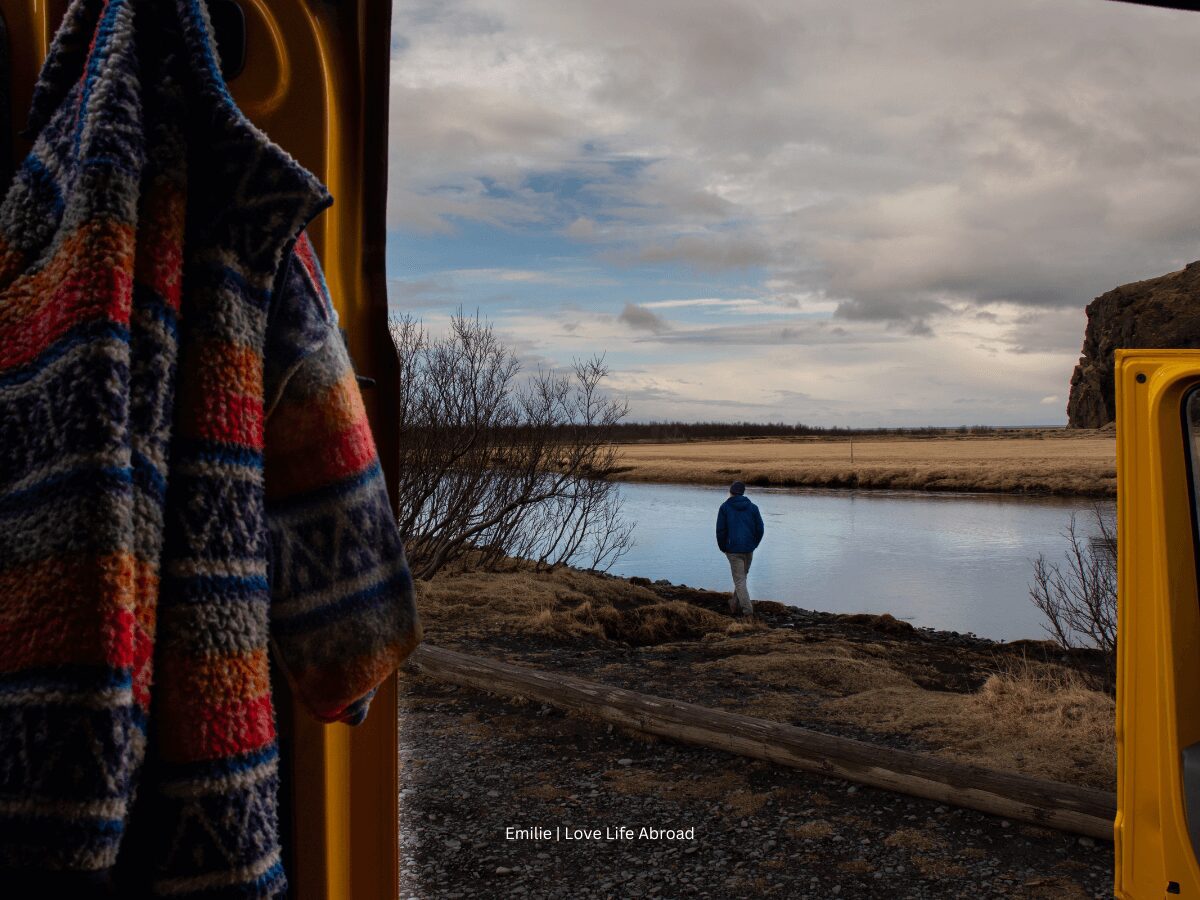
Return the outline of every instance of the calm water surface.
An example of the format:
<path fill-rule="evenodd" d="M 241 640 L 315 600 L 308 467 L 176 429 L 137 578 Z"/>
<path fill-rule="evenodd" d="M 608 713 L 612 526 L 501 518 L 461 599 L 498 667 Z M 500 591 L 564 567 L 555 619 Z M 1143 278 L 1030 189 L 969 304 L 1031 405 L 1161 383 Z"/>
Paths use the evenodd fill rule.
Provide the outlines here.
<path fill-rule="evenodd" d="M 767 534 L 754 559 L 748 582 L 753 599 L 771 599 L 806 608 L 840 612 L 887 612 L 918 625 L 965 632 L 995 639 L 1044 638 L 1040 614 L 1028 599 L 1032 562 L 1040 552 L 1059 562 L 1068 543 L 1062 534 L 1074 512 L 1084 534 L 1094 531 L 1090 500 L 958 494 L 776 489 L 748 490 L 763 515 Z M 662 579 L 709 589 L 731 590 L 728 562 L 715 546 L 715 512 L 728 493 L 724 488 L 679 485 L 621 484 L 625 513 L 635 523 L 636 547 L 613 567 L 614 574 Z"/>

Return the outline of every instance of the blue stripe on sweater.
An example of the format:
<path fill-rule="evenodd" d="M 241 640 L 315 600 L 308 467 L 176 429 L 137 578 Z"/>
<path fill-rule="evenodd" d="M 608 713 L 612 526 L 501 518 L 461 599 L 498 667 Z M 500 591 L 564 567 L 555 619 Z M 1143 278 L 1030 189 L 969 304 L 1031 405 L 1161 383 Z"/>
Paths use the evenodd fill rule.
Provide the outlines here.
<path fill-rule="evenodd" d="M 164 589 L 170 589 L 175 600 L 182 603 L 244 602 L 261 600 L 263 593 L 269 590 L 269 583 L 265 577 L 257 576 L 240 577 L 236 576 L 177 576 L 165 575 L 160 579 Z"/>
<path fill-rule="evenodd" d="M 217 88 L 222 98 L 235 110 L 240 112 L 227 87 L 218 61 L 214 55 L 212 46 L 208 39 L 201 37 L 199 41 L 200 47 L 212 86 Z M 202 36 L 208 34 L 208 29 L 204 22 L 204 15 L 196 0 L 192 0 L 188 4 L 188 10 L 191 20 L 191 25 L 197 35 Z"/>
<path fill-rule="evenodd" d="M 255 287 L 243 275 L 224 265 L 205 261 L 197 261 L 190 273 L 194 284 L 206 281 L 212 286 L 219 285 L 223 282 L 228 282 L 249 305 L 264 310 L 268 307 L 272 290 Z"/>
<path fill-rule="evenodd" d="M 58 847 L 84 844 L 92 848 L 113 846 L 119 841 L 124 830 L 123 820 L 98 817 L 57 815 L 53 813 L 25 813 L 0 815 L 0 843 L 15 846 L 31 846 L 48 845 Z"/>
<path fill-rule="evenodd" d="M 132 685 L 131 671 L 127 669 L 115 669 L 107 667 L 77 666 L 56 666 L 41 668 L 25 669 L 18 672 L 0 675 L 0 693 L 12 693 L 33 688 L 56 690 L 96 690 L 128 688 Z"/>
<path fill-rule="evenodd" d="M 82 137 L 84 124 L 88 117 L 88 106 L 93 88 L 98 78 L 101 66 L 109 51 L 109 42 L 115 30 L 115 20 L 123 5 L 127 5 L 121 0 L 109 0 L 97 27 L 82 87 L 73 142 L 74 149 L 78 151 Z"/>
<path fill-rule="evenodd" d="M 31 153 L 24 162 L 23 167 L 38 183 L 47 186 L 53 195 L 53 210 L 57 218 L 62 216 L 65 206 L 60 186 L 40 159 L 35 155 Z"/>
<path fill-rule="evenodd" d="M 165 499 L 167 488 L 166 480 L 153 463 L 140 452 L 132 451 L 131 455 L 133 466 L 133 482 L 160 502 Z"/>
<path fill-rule="evenodd" d="M 336 602 L 286 618 L 272 616 L 271 629 L 274 634 L 284 637 L 319 628 L 340 620 L 378 607 L 390 601 L 398 592 L 411 590 L 411 576 L 406 567 L 389 578 L 368 588 L 350 595 Z"/>
<path fill-rule="evenodd" d="M 376 458 L 368 467 L 358 474 L 311 492 L 305 492 L 292 498 L 274 501 L 267 500 L 268 510 L 273 514 L 290 514 L 304 511 L 305 509 L 330 503 L 356 491 L 373 480 L 383 478 L 383 473 L 379 462 Z"/>
<path fill-rule="evenodd" d="M 141 282 L 135 282 L 133 300 L 134 308 L 149 315 L 152 320 L 163 326 L 174 341 L 178 339 L 178 317 L 176 312 L 155 290 Z"/>
<path fill-rule="evenodd" d="M 29 513 L 29 506 L 49 501 L 57 501 L 64 495 L 73 495 L 76 500 L 84 496 L 100 494 L 114 490 L 119 491 L 133 484 L 133 474 L 130 467 L 83 467 L 52 476 L 25 490 L 4 495 L 0 500 L 0 518 Z"/>
<path fill-rule="evenodd" d="M 0 377 L 0 388 L 16 385 L 29 381 L 49 365 L 80 345 L 90 345 L 97 341 L 109 338 L 128 344 L 130 339 L 129 331 L 107 319 L 100 318 L 88 321 L 74 327 L 47 348 L 33 360 L 18 369 L 6 371 Z"/>
<path fill-rule="evenodd" d="M 286 880 L 281 861 L 273 866 L 256 879 L 228 885 L 193 891 L 181 892 L 171 891 L 170 896 L 179 900 L 213 898 L 224 900 L 260 900 L 285 896 Z"/>
<path fill-rule="evenodd" d="M 175 456 L 193 462 L 239 466 L 251 469 L 263 469 L 263 460 L 261 451 L 253 450 L 236 445 L 201 439 L 189 439 L 179 438 L 173 451 Z"/>
<path fill-rule="evenodd" d="M 244 772 L 278 759 L 278 747 L 273 743 L 259 750 L 214 760 L 207 760 L 185 763 L 169 763 L 161 760 L 158 764 L 162 771 L 162 780 L 167 783 L 219 777 Z"/>

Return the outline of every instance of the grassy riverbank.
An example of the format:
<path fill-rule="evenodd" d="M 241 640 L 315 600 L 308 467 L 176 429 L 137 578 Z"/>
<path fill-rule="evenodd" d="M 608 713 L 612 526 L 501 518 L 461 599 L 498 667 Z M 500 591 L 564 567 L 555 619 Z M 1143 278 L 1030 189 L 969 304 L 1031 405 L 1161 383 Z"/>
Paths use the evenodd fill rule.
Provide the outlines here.
<path fill-rule="evenodd" d="M 983 435 L 963 435 L 928 437 L 760 439 L 621 445 L 616 479 L 628 481 L 725 484 L 736 478 L 758 486 L 852 487 L 873 489 L 1032 493 L 1103 497 L 1116 496 L 1115 435 L 1110 431 L 1046 429 Z"/>
<path fill-rule="evenodd" d="M 889 616 L 852 616 L 807 612 L 767 601 L 758 605 L 761 621 L 747 625 L 724 615 L 727 594 L 565 570 L 543 574 L 519 566 L 509 572 L 483 574 L 445 574 L 418 587 L 428 642 L 571 674 L 638 690 L 1030 775 L 1112 789 L 1115 775 L 1112 698 L 1097 689 L 1099 660 L 1093 653 L 1066 654 L 1039 640 L 1000 644 L 945 633 L 921 631 Z"/>

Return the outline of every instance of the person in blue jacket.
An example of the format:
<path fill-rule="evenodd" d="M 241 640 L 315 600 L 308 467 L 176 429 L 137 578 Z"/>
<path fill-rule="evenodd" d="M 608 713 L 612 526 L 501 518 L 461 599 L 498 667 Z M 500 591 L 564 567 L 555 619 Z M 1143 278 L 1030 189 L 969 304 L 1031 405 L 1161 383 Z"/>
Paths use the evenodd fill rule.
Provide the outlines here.
<path fill-rule="evenodd" d="M 736 480 L 730 487 L 730 496 L 719 508 L 716 525 L 717 546 L 728 557 L 734 584 L 734 592 L 730 600 L 730 612 L 748 617 L 753 616 L 753 605 L 748 592 L 746 578 L 751 565 L 753 553 L 763 539 L 765 528 L 758 507 L 745 496 L 745 484 Z"/>

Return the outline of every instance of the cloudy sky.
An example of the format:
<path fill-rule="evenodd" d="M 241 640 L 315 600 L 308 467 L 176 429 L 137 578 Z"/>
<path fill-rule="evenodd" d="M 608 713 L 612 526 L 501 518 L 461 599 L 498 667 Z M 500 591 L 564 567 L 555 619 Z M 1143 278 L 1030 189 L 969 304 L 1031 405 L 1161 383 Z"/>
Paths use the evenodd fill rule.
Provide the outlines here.
<path fill-rule="evenodd" d="M 1180 268 L 1200 255 L 1200 14 L 1081 0 L 394 0 L 388 293 L 393 311 L 409 311 L 437 329 L 458 306 L 489 317 L 530 368 L 604 352 L 612 370 L 610 387 L 629 397 L 633 419 L 766 420 L 831 425 L 1063 424 L 1069 378 L 1083 338 L 1085 303 L 1114 286 Z"/>

